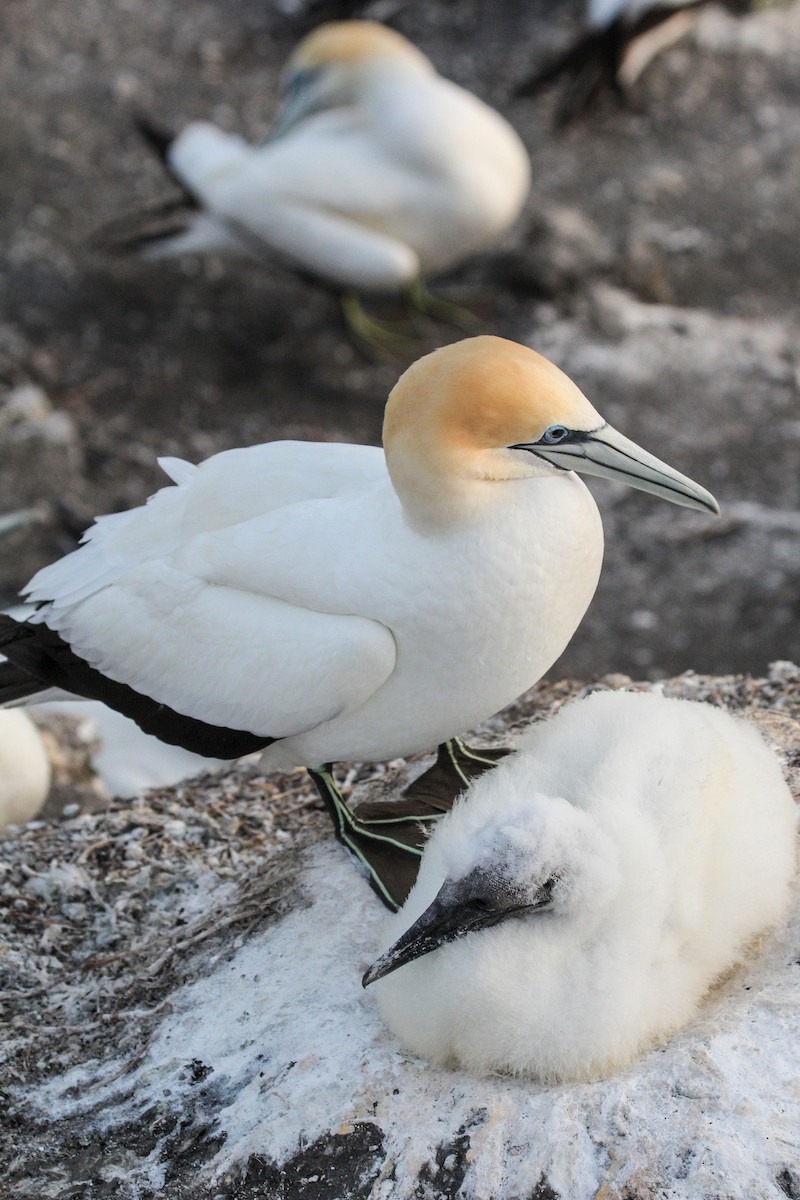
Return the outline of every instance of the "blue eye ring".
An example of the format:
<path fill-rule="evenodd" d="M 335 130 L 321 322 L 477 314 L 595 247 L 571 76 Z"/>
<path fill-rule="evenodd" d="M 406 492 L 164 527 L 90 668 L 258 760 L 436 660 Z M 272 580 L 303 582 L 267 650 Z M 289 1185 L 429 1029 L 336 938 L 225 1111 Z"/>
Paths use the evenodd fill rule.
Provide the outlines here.
<path fill-rule="evenodd" d="M 554 425 L 547 428 L 542 436 L 541 441 L 547 444 L 553 445 L 562 442 L 569 436 L 570 430 L 562 425 Z"/>

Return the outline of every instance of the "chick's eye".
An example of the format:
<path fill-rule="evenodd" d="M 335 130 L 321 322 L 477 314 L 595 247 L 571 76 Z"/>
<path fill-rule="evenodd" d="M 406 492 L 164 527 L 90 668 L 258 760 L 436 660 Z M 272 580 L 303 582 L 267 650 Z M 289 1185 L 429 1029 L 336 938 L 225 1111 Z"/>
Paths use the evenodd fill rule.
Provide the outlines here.
<path fill-rule="evenodd" d="M 554 425 L 546 429 L 546 430 L 541 440 L 547 444 L 555 444 L 563 441 L 569 435 L 569 430 L 565 427 L 561 425 Z"/>
<path fill-rule="evenodd" d="M 491 902 L 483 897 L 479 896 L 472 899 L 472 907 L 481 912 L 489 912 L 492 908 Z"/>

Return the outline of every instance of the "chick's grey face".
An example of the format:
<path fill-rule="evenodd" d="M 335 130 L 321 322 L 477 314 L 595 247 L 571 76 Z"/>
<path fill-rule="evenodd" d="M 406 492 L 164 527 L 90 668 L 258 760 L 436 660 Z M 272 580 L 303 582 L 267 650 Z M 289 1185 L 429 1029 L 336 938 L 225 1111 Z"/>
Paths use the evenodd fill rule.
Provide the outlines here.
<path fill-rule="evenodd" d="M 493 870 L 478 866 L 458 880 L 446 880 L 433 902 L 389 950 L 376 961 L 365 974 L 362 981 L 364 987 L 413 960 L 470 933 L 489 928 L 509 919 L 539 912 L 551 907 L 558 878 L 555 874 L 547 875 L 537 884 L 527 881 L 523 883 L 501 868 Z"/>

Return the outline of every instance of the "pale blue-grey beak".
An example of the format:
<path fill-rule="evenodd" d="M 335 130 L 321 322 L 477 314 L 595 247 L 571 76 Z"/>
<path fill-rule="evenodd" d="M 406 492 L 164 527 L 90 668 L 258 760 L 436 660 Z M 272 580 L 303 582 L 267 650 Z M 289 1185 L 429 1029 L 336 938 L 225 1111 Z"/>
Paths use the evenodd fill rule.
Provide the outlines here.
<path fill-rule="evenodd" d="M 719 505 L 711 493 L 648 452 L 605 423 L 594 430 L 571 430 L 563 426 L 551 426 L 537 443 L 518 444 L 514 449 L 525 449 L 561 469 L 610 478 L 659 496 L 676 504 L 719 515 Z"/>

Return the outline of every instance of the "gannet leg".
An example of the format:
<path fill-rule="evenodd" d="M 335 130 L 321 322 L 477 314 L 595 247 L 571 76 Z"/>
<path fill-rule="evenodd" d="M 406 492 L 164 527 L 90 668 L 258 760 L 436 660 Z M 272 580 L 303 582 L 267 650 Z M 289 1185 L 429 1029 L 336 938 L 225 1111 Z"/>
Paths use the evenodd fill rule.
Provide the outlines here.
<path fill-rule="evenodd" d="M 436 810 L 434 815 L 439 816 L 450 811 L 457 796 L 475 779 L 493 766 L 511 751 L 505 748 L 472 748 L 458 736 L 441 744 L 438 748 L 436 763 L 405 789 L 404 796 L 406 800 L 412 800 L 419 806 L 426 805 Z"/>
<path fill-rule="evenodd" d="M 439 746 L 436 763 L 405 789 L 399 799 L 366 801 L 351 810 L 337 788 L 330 765 L 308 771 L 333 821 L 335 835 L 357 859 L 368 874 L 370 883 L 384 904 L 393 911 L 403 904 L 416 879 L 420 859 L 432 824 L 450 810 L 456 798 L 472 780 L 493 766 L 510 751 L 504 748 L 475 749 L 458 737 Z"/>
<path fill-rule="evenodd" d="M 368 876 L 370 885 L 387 908 L 395 912 L 404 901 L 415 880 L 422 852 L 417 822 L 405 820 L 408 830 L 399 821 L 391 833 L 380 833 L 373 829 L 349 808 L 337 787 L 332 772 L 332 763 L 307 770 L 333 822 L 335 836 L 356 858 Z"/>
<path fill-rule="evenodd" d="M 439 321 L 470 334 L 477 334 L 482 324 L 470 310 L 429 290 L 418 276 L 409 286 L 405 297 L 412 315 L 409 321 L 381 321 L 366 314 L 357 291 L 345 291 L 341 297 L 341 306 L 347 329 L 357 346 L 371 358 L 383 358 L 408 352 L 415 338 L 429 334 L 432 321 Z M 424 323 L 419 320 L 420 316 L 425 318 Z"/>
<path fill-rule="evenodd" d="M 412 309 L 434 320 L 438 320 L 459 329 L 468 334 L 475 334 L 480 330 L 481 323 L 474 313 L 468 309 L 430 291 L 419 276 L 408 286 L 407 297 Z"/>
<path fill-rule="evenodd" d="M 405 322 L 387 322 L 371 317 L 365 312 L 358 294 L 352 290 L 342 293 L 340 300 L 341 307 L 347 329 L 356 346 L 371 359 L 383 359 L 408 352 L 413 342 L 409 324 Z"/>

